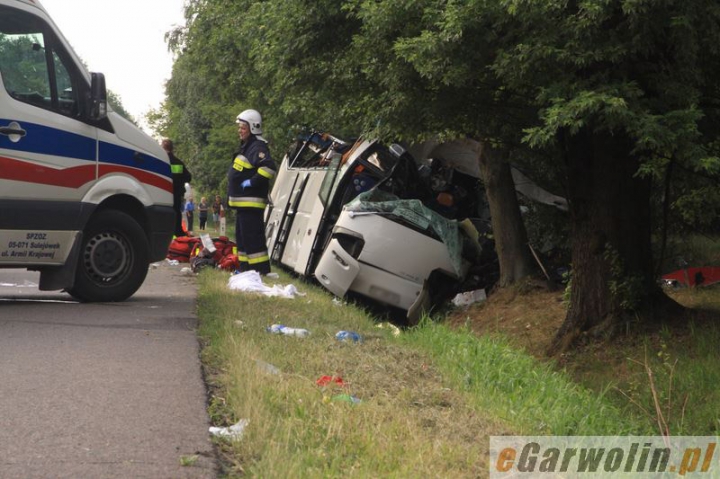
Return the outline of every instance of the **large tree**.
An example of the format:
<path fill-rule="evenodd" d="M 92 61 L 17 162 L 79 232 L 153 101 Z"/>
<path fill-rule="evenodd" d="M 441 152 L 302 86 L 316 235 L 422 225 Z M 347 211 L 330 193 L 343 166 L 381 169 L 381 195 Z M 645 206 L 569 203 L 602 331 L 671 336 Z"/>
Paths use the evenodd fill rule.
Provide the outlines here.
<path fill-rule="evenodd" d="M 510 89 L 531 97 L 538 112 L 537 125 L 526 132 L 525 140 L 534 147 L 558 147 L 567 176 L 572 230 L 572 252 L 573 272 L 571 302 L 567 317 L 550 351 L 562 351 L 583 334 L 612 332 L 619 324 L 636 319 L 657 321 L 678 311 L 657 285 L 651 247 L 652 220 L 650 202 L 652 190 L 661 186 L 660 180 L 673 161 L 692 169 L 717 169 L 718 161 L 713 145 L 717 140 L 718 90 L 714 80 L 719 58 L 720 7 L 716 2 L 701 0 L 677 1 L 590 1 L 506 2 L 506 16 L 494 68 Z"/>

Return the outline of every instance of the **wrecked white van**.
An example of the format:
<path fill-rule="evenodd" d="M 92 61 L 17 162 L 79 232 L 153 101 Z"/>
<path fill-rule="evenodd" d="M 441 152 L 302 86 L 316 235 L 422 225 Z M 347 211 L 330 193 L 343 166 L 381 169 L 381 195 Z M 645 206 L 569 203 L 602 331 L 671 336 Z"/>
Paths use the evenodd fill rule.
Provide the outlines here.
<path fill-rule="evenodd" d="M 467 221 L 460 223 L 455 220 L 479 216 L 482 187 L 476 178 L 446 168 L 438 162 L 419 165 L 400 145 L 384 146 L 376 141 L 361 139 L 352 144 L 331 136 L 313 133 L 296 143 L 285 156 L 279 169 L 266 212 L 266 235 L 272 260 L 306 277 L 313 277 L 324 287 L 339 297 L 354 293 L 405 311 L 409 320 L 414 321 L 440 296 L 456 291 L 472 262 L 478 259 L 480 252 L 476 229 Z"/>

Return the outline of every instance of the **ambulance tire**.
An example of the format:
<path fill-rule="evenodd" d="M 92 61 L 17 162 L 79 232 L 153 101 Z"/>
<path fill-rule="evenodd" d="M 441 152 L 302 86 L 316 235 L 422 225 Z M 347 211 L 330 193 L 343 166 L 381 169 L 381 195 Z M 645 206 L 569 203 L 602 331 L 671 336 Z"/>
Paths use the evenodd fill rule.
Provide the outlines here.
<path fill-rule="evenodd" d="M 87 226 L 83 234 L 82 247 L 76 270 L 74 286 L 66 292 L 82 302 L 105 302 L 122 301 L 130 297 L 139 289 L 148 273 L 149 257 L 149 246 L 144 231 L 134 219 L 125 213 L 114 210 L 106 210 L 98 213 Z"/>

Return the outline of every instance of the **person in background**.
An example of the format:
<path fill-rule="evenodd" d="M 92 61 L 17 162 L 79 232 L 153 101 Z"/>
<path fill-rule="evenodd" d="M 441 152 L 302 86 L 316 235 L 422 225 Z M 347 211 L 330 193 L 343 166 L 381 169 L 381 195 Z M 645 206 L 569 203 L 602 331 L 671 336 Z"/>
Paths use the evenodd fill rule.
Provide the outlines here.
<path fill-rule="evenodd" d="M 264 210 L 267 204 L 270 181 L 275 177 L 277 168 L 270 155 L 266 140 L 262 139 L 262 121 L 260 113 L 255 110 L 249 109 L 240 113 L 236 118 L 240 140 L 240 147 L 234 158 L 228 172 L 228 206 L 236 211 L 236 240 L 240 271 L 256 270 L 261 274 L 270 274 L 270 260 L 267 249 L 264 231 Z"/>
<path fill-rule="evenodd" d="M 201 202 L 197 205 L 199 222 L 199 229 L 203 231 L 205 230 L 208 217 L 208 212 L 209 208 L 206 197 L 201 197 Z"/>
<path fill-rule="evenodd" d="M 216 195 L 214 201 L 212 205 L 212 215 L 214 228 L 217 230 L 219 226 L 220 214 L 222 207 L 222 201 L 220 195 Z"/>
<path fill-rule="evenodd" d="M 187 221 L 187 226 L 188 234 L 190 235 L 193 229 L 194 217 L 195 205 L 191 196 L 187 202 L 185 206 L 185 213 Z"/>
<path fill-rule="evenodd" d="M 173 184 L 173 208 L 176 214 L 174 233 L 175 236 L 187 236 L 182 227 L 183 201 L 185 192 L 185 184 L 192 182 L 192 176 L 182 160 L 174 155 L 174 143 L 169 139 L 163 139 L 161 143 L 162 148 L 166 151 L 170 160 L 171 175 Z"/>

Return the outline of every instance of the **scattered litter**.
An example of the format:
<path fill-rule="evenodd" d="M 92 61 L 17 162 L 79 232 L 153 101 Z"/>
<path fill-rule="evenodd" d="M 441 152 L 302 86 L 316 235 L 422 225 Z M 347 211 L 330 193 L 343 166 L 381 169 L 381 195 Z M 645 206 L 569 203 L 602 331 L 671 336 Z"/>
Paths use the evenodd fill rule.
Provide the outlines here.
<path fill-rule="evenodd" d="M 249 419 L 241 419 L 235 424 L 231 426 L 227 427 L 210 427 L 209 431 L 211 435 L 219 437 L 225 437 L 229 438 L 233 440 L 237 440 L 241 439 L 244 433 L 244 430 L 249 423 Z"/>
<path fill-rule="evenodd" d="M 310 333 L 307 329 L 287 327 L 287 326 L 279 324 L 274 324 L 267 328 L 266 329 L 267 331 L 274 334 L 280 334 L 288 336 L 307 337 Z"/>
<path fill-rule="evenodd" d="M 194 274 L 191 268 L 189 267 L 183 267 L 180 272 L 184 275 L 187 276 L 193 276 Z"/>
<path fill-rule="evenodd" d="M 159 267 L 159 263 L 152 263 L 150 266 L 151 269 L 157 269 Z"/>
<path fill-rule="evenodd" d="M 332 397 L 333 402 L 334 401 L 340 401 L 347 402 L 354 405 L 357 404 L 361 403 L 361 400 L 358 398 L 349 394 L 341 394 Z"/>
<path fill-rule="evenodd" d="M 257 366 L 264 372 L 275 375 L 277 375 L 281 374 L 281 370 L 275 366 L 262 360 L 256 359 L 255 361 Z"/>
<path fill-rule="evenodd" d="M 452 302 L 456 307 L 463 306 L 467 306 L 474 303 L 484 301 L 487 299 L 486 293 L 484 289 L 477 289 L 479 290 L 470 291 L 459 293 L 453 298 Z"/>
<path fill-rule="evenodd" d="M 382 329 L 389 329 L 391 330 L 393 335 L 395 336 L 399 336 L 401 334 L 401 330 L 396 326 L 390 323 L 386 322 L 376 325 L 377 328 Z"/>
<path fill-rule="evenodd" d="M 363 341 L 362 336 L 355 332 L 351 331 L 347 331 L 341 330 L 335 336 L 338 341 L 345 342 L 349 342 L 358 343 Z"/>
<path fill-rule="evenodd" d="M 341 298 L 335 297 L 332 301 L 333 305 L 338 306 L 344 306 L 345 304 L 345 302 L 340 299 Z"/>
<path fill-rule="evenodd" d="M 325 375 L 316 380 L 316 384 L 320 387 L 325 387 L 329 385 L 336 385 L 340 387 L 346 387 L 347 385 L 341 377 L 335 376 L 329 376 Z"/>
<path fill-rule="evenodd" d="M 255 292 L 263 294 L 270 297 L 278 296 L 290 299 L 294 298 L 296 295 L 301 296 L 305 296 L 305 294 L 299 292 L 295 286 L 291 284 L 284 287 L 275 284 L 272 288 L 267 286 L 263 283 L 260 274 L 256 271 L 252 270 L 232 275 L 229 280 L 228 287 L 232 290 L 236 290 L 244 292 Z"/>
<path fill-rule="evenodd" d="M 274 272 L 272 272 L 265 275 L 267 278 L 274 279 L 279 279 L 279 274 Z"/>
<path fill-rule="evenodd" d="M 234 326 L 238 328 L 243 329 L 245 328 L 245 323 L 241 320 L 235 320 L 233 324 L 234 324 Z"/>
<path fill-rule="evenodd" d="M 170 265 L 175 266 L 180 264 L 181 263 L 177 260 L 171 259 L 166 259 L 166 262 Z"/>

